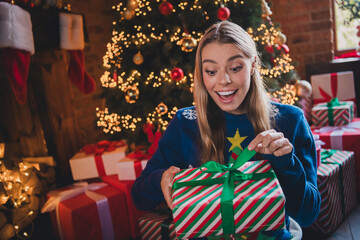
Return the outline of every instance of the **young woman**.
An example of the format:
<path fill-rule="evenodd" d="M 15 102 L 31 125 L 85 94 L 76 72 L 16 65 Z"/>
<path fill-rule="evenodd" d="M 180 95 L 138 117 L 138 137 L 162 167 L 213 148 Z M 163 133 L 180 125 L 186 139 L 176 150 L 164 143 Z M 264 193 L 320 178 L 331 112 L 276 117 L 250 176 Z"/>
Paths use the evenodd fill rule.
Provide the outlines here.
<path fill-rule="evenodd" d="M 175 174 L 182 169 L 192 167 L 198 167 L 203 163 L 209 161 L 215 161 L 227 164 L 231 151 L 234 147 L 254 149 L 262 159 L 269 160 L 278 178 L 286 198 L 286 229 L 269 233 L 279 239 L 301 239 L 302 234 L 299 225 L 306 226 L 312 223 L 317 217 L 320 206 L 320 195 L 317 188 L 316 178 L 316 152 L 313 137 L 302 111 L 298 107 L 271 102 L 266 92 L 259 70 L 260 62 L 255 43 L 251 38 L 239 25 L 226 21 L 215 24 L 206 31 L 198 46 L 196 58 L 195 75 L 195 88 L 194 92 L 195 106 L 179 110 L 173 119 L 159 142 L 158 149 L 148 163 L 141 175 L 136 181 L 132 190 L 133 203 L 140 209 L 145 210 L 153 209 L 165 200 L 172 209 L 171 194 L 171 182 Z"/>

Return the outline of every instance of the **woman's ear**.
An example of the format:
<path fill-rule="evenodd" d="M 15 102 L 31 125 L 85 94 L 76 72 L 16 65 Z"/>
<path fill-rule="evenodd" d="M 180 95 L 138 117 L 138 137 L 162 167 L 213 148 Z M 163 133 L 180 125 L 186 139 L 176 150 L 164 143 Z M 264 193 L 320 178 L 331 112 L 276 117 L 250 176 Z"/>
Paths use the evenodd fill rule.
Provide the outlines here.
<path fill-rule="evenodd" d="M 252 63 L 251 74 L 252 75 L 253 75 L 255 70 L 256 65 L 256 61 L 257 59 L 255 55 L 254 60 Z"/>

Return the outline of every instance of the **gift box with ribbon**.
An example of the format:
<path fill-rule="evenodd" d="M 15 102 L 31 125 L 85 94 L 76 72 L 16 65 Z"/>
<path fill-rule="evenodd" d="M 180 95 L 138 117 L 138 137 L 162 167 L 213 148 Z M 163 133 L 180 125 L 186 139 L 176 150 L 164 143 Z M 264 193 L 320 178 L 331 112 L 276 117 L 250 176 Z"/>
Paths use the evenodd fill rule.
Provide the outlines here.
<path fill-rule="evenodd" d="M 163 239 L 173 240 L 177 239 L 174 224 L 172 220 L 171 216 L 163 215 L 151 212 L 146 214 L 139 219 L 139 225 L 140 229 L 141 237 L 142 240 L 152 240 Z"/>
<path fill-rule="evenodd" d="M 131 233 L 128 220 L 128 213 L 125 201 L 125 197 L 124 193 L 104 183 L 96 183 L 88 184 L 85 182 L 79 182 L 70 187 L 50 192 L 48 200 L 43 207 L 42 212 L 51 212 L 51 217 L 54 233 L 61 239 L 71 240 L 84 239 L 97 239 L 101 240 L 120 239 L 127 239 L 131 237 Z"/>
<path fill-rule="evenodd" d="M 116 164 L 120 159 L 124 158 L 128 151 L 128 145 L 123 141 L 109 141 L 105 140 L 97 143 L 98 144 L 87 145 L 82 148 L 81 151 L 74 155 L 69 161 L 73 178 L 74 180 L 78 180 L 89 179 L 109 175 L 117 174 Z"/>
<path fill-rule="evenodd" d="M 317 182 L 321 197 L 321 206 L 319 215 L 316 220 L 309 228 L 327 235 L 332 233 L 345 219 L 357 205 L 356 187 L 354 165 L 354 153 L 350 151 L 331 150 L 323 149 L 321 151 L 321 162 L 322 162 L 317 171 Z"/>
<path fill-rule="evenodd" d="M 204 164 L 200 168 L 195 168 L 182 170 L 175 175 L 173 183 L 173 217 L 178 238 L 192 238 L 208 236 L 236 234 L 239 233 L 249 233 L 279 229 L 285 228 L 285 198 L 283 192 L 272 168 L 269 162 L 265 160 L 259 161 L 248 161 L 255 155 L 255 151 L 249 151 L 246 147 L 242 153 L 239 147 L 233 149 L 229 163 L 224 165 L 211 161 Z"/>
<path fill-rule="evenodd" d="M 126 155 L 127 156 L 120 160 L 116 163 L 117 172 L 119 180 L 134 180 L 138 177 L 139 177 L 142 171 L 145 167 L 147 163 L 147 161 L 151 158 L 151 154 L 145 152 L 140 150 L 137 150 L 133 152 Z"/>
<path fill-rule="evenodd" d="M 313 135 L 314 139 L 316 148 L 317 160 L 317 167 L 319 167 L 321 163 L 321 151 L 322 145 L 326 144 L 324 142 L 320 140 L 320 136 L 317 134 L 315 134 Z"/>
<path fill-rule="evenodd" d="M 322 127 L 318 128 L 314 127 L 311 128 L 313 134 L 318 134 L 320 140 L 324 142 L 323 148 L 327 149 L 331 149 L 351 151 L 355 152 L 355 169 L 358 195 L 360 196 L 360 118 L 354 118 L 353 122 L 347 125 L 343 126 L 330 126 Z"/>
<path fill-rule="evenodd" d="M 125 205 L 129 213 L 128 220 L 129 226 L 130 224 L 129 228 L 131 232 L 132 238 L 138 238 L 140 235 L 140 231 L 138 223 L 139 218 L 145 214 L 146 212 L 141 211 L 137 209 L 136 208 L 133 203 L 131 196 L 131 189 L 135 181 L 134 180 L 124 181 L 119 181 L 117 175 L 112 175 L 110 176 L 105 176 L 101 177 L 102 181 L 117 189 L 121 191 L 125 194 Z"/>
<path fill-rule="evenodd" d="M 348 124 L 353 120 L 354 116 L 354 102 L 350 101 L 339 102 L 338 98 L 335 98 L 326 103 L 320 103 L 315 105 L 312 109 L 312 121 L 313 125 L 318 127 L 325 126 L 340 126 Z"/>
<path fill-rule="evenodd" d="M 356 99 L 354 81 L 354 75 L 352 71 L 343 71 L 345 72 L 340 72 L 321 74 L 311 76 L 311 83 L 313 91 L 313 100 L 315 104 L 321 103 L 328 102 L 333 98 L 337 98 L 341 101 L 352 101 L 356 104 Z"/>

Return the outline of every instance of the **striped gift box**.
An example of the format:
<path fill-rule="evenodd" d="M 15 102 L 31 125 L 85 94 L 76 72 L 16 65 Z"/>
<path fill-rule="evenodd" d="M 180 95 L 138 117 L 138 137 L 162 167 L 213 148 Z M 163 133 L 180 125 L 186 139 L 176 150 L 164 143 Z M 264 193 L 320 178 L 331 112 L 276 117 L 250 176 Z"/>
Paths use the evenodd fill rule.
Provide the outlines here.
<path fill-rule="evenodd" d="M 354 166 L 354 152 L 349 151 L 331 150 L 321 149 L 322 159 L 321 158 L 322 164 L 318 167 L 317 174 L 318 179 L 317 182 L 321 197 L 321 207 L 319 215 L 317 219 L 309 228 L 317 232 L 320 232 L 327 235 L 332 233 L 343 221 L 356 206 L 357 204 L 356 186 Z M 324 157 L 324 153 L 329 155 Z"/>
<path fill-rule="evenodd" d="M 175 231 L 174 224 L 169 216 L 157 214 L 158 213 L 149 213 L 139 218 L 139 223 L 141 238 L 143 240 L 159 240 L 170 239 L 168 240 L 177 239 Z M 163 236 L 161 235 L 165 233 L 169 235 L 167 236 Z"/>
<path fill-rule="evenodd" d="M 322 103 L 315 105 L 312 109 L 312 121 L 313 125 L 317 127 L 326 126 L 342 126 L 348 124 L 353 120 L 354 114 L 354 103 L 351 101 L 343 101 L 345 102 L 340 102 L 339 106 L 328 107 L 327 103 Z"/>
<path fill-rule="evenodd" d="M 231 207 L 233 216 L 224 216 L 222 212 L 221 198 L 222 192 L 226 191 L 223 183 L 231 172 L 227 171 L 218 173 L 207 173 L 204 167 L 183 170 L 174 176 L 173 197 L 173 215 L 176 231 L 178 238 L 192 238 L 208 236 L 217 236 L 227 234 L 224 230 L 224 219 L 229 218 L 233 218 L 233 223 L 234 233 L 249 233 L 261 231 L 280 229 L 285 228 L 285 198 L 279 183 L 268 161 L 267 160 L 247 162 L 239 168 L 235 169 L 245 176 L 248 176 L 248 180 L 239 180 L 235 178 L 234 192 Z M 218 183 L 207 185 L 175 187 L 176 184 L 203 181 L 207 181 L 207 179 Z"/>

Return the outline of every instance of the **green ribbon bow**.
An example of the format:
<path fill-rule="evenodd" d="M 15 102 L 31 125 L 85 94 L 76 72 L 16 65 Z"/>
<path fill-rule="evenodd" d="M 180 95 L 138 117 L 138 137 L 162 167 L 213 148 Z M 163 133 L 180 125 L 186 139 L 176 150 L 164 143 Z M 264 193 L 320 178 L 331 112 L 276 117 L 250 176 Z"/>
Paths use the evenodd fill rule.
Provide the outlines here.
<path fill-rule="evenodd" d="M 343 167 L 341 163 L 330 161 L 326 160 L 329 158 L 339 150 L 331 149 L 324 150 L 326 149 L 321 149 L 321 163 L 324 164 L 329 164 L 338 165 L 339 167 L 339 177 L 341 196 L 341 202 L 342 208 L 343 218 L 345 218 L 345 207 L 344 190 L 343 171 Z"/>
<path fill-rule="evenodd" d="M 235 181 L 253 180 L 257 180 L 267 178 L 275 178 L 275 173 L 271 171 L 272 172 L 256 173 L 251 173 L 247 174 L 237 170 L 239 168 L 254 156 L 257 153 L 253 150 L 251 151 L 246 148 L 241 152 L 240 148 L 235 147 L 231 156 L 235 161 L 231 165 L 231 158 L 228 164 L 222 164 L 212 161 L 207 162 L 200 167 L 203 172 L 210 173 L 223 173 L 228 172 L 221 177 L 217 178 L 210 178 L 202 180 L 193 180 L 185 182 L 174 182 L 173 189 L 177 189 L 181 187 L 188 186 L 195 186 L 206 185 L 223 184 L 223 188 L 221 196 L 220 207 L 222 219 L 223 233 L 226 234 L 235 234 L 235 226 L 234 219 L 233 202 L 235 185 Z M 206 170 L 202 170 L 202 168 L 206 168 Z"/>
<path fill-rule="evenodd" d="M 333 111 L 334 109 L 332 108 L 339 106 L 346 105 L 346 103 L 340 103 L 338 99 L 339 98 L 332 98 L 328 103 L 327 101 L 328 113 L 329 125 L 332 126 L 334 126 L 334 118 Z"/>

